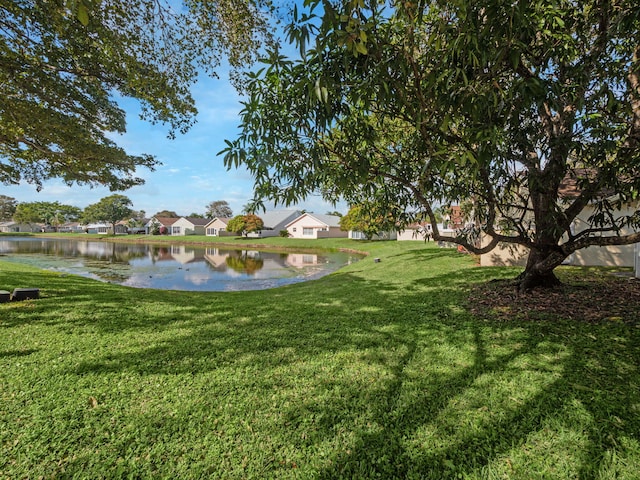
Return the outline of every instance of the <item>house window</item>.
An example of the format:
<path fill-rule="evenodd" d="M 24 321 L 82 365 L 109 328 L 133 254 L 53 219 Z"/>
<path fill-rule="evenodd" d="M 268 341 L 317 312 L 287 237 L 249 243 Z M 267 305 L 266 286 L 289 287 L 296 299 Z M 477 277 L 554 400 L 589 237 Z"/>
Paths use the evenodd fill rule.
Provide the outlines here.
<path fill-rule="evenodd" d="M 297 228 L 295 227 L 292 228 L 293 233 L 295 233 L 297 230 Z"/>
<path fill-rule="evenodd" d="M 181 232 L 181 227 L 179 226 L 173 226 L 172 229 L 172 234 L 175 235 L 179 235 Z"/>
<path fill-rule="evenodd" d="M 310 236 L 314 234 L 314 229 L 312 228 L 303 228 L 303 235 L 306 235 Z"/>

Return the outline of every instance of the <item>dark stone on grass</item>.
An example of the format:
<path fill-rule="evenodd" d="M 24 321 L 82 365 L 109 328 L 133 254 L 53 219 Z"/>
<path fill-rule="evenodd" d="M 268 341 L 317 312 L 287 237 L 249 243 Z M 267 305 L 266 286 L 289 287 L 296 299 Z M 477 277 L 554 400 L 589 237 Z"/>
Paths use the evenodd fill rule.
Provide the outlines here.
<path fill-rule="evenodd" d="M 12 294 L 11 299 L 13 301 L 20 301 L 30 299 L 35 299 L 39 298 L 39 288 L 15 288 Z"/>
<path fill-rule="evenodd" d="M 0 290 L 0 303 L 6 303 L 10 301 L 11 297 L 11 295 L 9 291 L 4 290 Z"/>

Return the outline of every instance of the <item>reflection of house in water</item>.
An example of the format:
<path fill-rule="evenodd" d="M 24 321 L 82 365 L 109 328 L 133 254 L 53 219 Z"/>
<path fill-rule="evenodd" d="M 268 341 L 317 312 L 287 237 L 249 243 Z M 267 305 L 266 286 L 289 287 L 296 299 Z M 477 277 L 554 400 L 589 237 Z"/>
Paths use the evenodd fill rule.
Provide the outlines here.
<path fill-rule="evenodd" d="M 228 260 L 230 257 L 255 260 L 262 260 L 265 255 L 264 252 L 245 250 L 229 250 L 214 248 L 206 248 L 204 255 L 204 259 L 217 269 L 224 269 L 228 264 Z M 267 258 L 270 255 L 266 254 Z"/>
<path fill-rule="evenodd" d="M 285 261 L 285 264 L 290 266 L 299 268 L 318 264 L 318 255 L 305 253 L 295 253 L 293 254 L 288 254 Z"/>
<path fill-rule="evenodd" d="M 205 257 L 204 249 L 195 249 L 195 248 L 183 245 L 172 245 L 168 247 L 154 247 L 151 251 L 151 256 L 153 260 L 157 262 L 166 261 L 175 261 L 183 265 L 194 262 L 202 261 Z"/>
<path fill-rule="evenodd" d="M 105 260 L 109 260 L 113 262 L 123 262 L 125 263 L 134 258 L 140 258 L 146 256 L 146 245 L 132 245 L 113 243 L 100 243 L 89 241 L 72 241 L 69 244 L 73 251 L 68 252 L 68 256 L 81 256 Z"/>
<path fill-rule="evenodd" d="M 156 262 L 169 261 L 173 260 L 171 253 L 171 249 L 168 247 L 162 247 L 152 246 L 149 253 L 151 258 L 154 263 Z"/>
<path fill-rule="evenodd" d="M 287 260 L 290 255 L 270 252 L 265 252 L 250 250 L 230 250 L 214 248 L 207 248 L 204 257 L 206 261 L 210 264 L 212 268 L 218 271 L 227 271 L 230 269 L 240 273 L 254 274 L 261 270 L 269 271 L 273 270 L 277 270 L 283 267 L 291 266 Z M 296 261 L 302 262 L 301 257 Z"/>
<path fill-rule="evenodd" d="M 78 253 L 84 256 L 95 257 L 100 258 L 104 253 L 104 245 L 99 243 L 94 242 L 78 241 L 75 246 L 77 249 Z"/>
<path fill-rule="evenodd" d="M 204 259 L 216 269 L 218 270 L 222 270 L 226 269 L 226 259 L 230 253 L 228 250 L 221 250 L 217 248 L 206 248 L 204 255 Z"/>
<path fill-rule="evenodd" d="M 187 248 L 183 245 L 175 245 L 171 247 L 171 254 L 174 260 L 175 260 L 182 264 L 186 264 L 192 262 L 196 260 L 196 251 L 192 248 Z"/>

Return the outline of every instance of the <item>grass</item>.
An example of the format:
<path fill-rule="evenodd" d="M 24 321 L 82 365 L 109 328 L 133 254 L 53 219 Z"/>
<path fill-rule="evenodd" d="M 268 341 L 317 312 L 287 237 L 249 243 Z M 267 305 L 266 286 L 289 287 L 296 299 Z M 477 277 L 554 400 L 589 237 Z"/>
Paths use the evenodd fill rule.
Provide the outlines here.
<path fill-rule="evenodd" d="M 42 299 L 0 305 L 0 478 L 102 478 L 447 479 L 558 479 L 636 479 L 640 468 L 640 328 L 619 322 L 583 323 L 561 318 L 537 321 L 479 319 L 473 316 L 467 303 L 468 286 L 499 276 L 513 276 L 513 270 L 477 268 L 471 258 L 417 242 L 356 243 L 372 255 L 320 280 L 267 291 L 215 293 L 138 290 L 0 262 L 0 288 L 41 287 Z M 320 243 L 328 249 L 354 244 L 346 240 Z M 287 239 L 272 239 L 276 247 Z"/>

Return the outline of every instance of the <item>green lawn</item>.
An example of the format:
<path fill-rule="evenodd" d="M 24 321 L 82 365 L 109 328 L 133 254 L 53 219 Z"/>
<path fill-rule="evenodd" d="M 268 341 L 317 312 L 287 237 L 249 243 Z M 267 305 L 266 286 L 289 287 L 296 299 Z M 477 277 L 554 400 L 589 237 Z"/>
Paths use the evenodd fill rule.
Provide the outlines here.
<path fill-rule="evenodd" d="M 419 242 L 356 243 L 343 240 L 318 243 L 333 248 L 352 244 L 372 255 L 320 280 L 267 291 L 227 293 L 174 292 L 133 289 L 0 262 L 0 289 L 40 287 L 40 300 L 0 304 L 0 478 L 116 478 L 433 479 L 456 478 L 483 479 L 637 479 L 640 471 L 640 327 L 620 322 L 588 324 L 560 319 L 533 322 L 481 320 L 470 315 L 466 297 L 470 284 L 515 274 L 513 270 L 477 268 L 470 257 Z M 286 239 L 273 239 L 272 245 L 288 244 Z"/>

